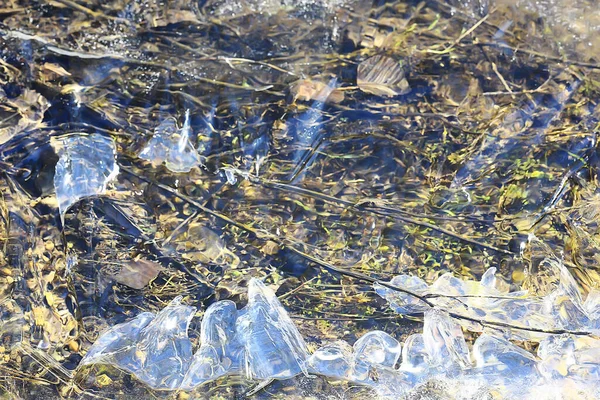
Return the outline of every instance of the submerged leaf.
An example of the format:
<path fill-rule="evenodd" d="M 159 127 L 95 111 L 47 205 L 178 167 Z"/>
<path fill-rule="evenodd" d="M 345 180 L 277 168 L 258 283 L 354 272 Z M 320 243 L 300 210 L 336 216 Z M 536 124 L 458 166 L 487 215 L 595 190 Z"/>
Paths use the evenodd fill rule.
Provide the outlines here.
<path fill-rule="evenodd" d="M 140 259 L 141 260 L 132 260 L 123 264 L 119 272 L 114 275 L 114 279 L 119 283 L 138 290 L 143 288 L 158 276 L 159 272 L 163 269 L 160 264 L 152 261 Z"/>
<path fill-rule="evenodd" d="M 312 100 L 321 102 L 334 103 L 341 103 L 344 99 L 344 94 L 342 91 L 333 88 L 329 85 L 323 82 L 309 79 L 305 79 L 294 82 L 291 86 L 290 90 L 295 100 L 310 101 Z"/>
<path fill-rule="evenodd" d="M 411 89 L 405 77 L 405 73 L 401 65 L 396 61 L 390 57 L 378 55 L 370 58 L 360 63 L 357 72 L 357 86 L 364 92 L 381 96 L 386 96 L 391 97 L 408 93 Z"/>

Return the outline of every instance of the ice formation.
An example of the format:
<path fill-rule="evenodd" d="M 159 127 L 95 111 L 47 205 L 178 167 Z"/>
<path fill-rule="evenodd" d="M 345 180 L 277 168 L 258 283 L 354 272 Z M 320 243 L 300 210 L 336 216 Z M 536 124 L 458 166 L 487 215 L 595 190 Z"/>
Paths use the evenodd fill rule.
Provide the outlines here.
<path fill-rule="evenodd" d="M 189 389 L 227 374 L 241 374 L 254 379 L 286 379 L 301 373 L 307 373 L 306 362 L 308 351 L 302 337 L 286 312 L 273 293 L 260 280 L 251 280 L 248 289 L 249 304 L 239 312 L 232 301 L 218 301 L 207 309 L 201 326 L 200 345 L 196 353 L 192 354 L 192 344 L 187 335 L 188 325 L 196 309 L 181 304 L 181 298 L 177 298 L 158 314 L 142 313 L 133 320 L 116 326 L 108 331 L 92 346 L 80 365 L 97 364 L 111 364 L 131 373 L 150 386 L 157 389 Z"/>
<path fill-rule="evenodd" d="M 168 118 L 161 122 L 155 129 L 153 136 L 144 148 L 139 154 L 139 157 L 148 161 L 155 165 L 165 164 L 168 169 L 173 172 L 182 173 L 188 172 L 194 167 L 200 164 L 200 160 L 198 152 L 190 141 L 191 131 L 189 110 L 187 110 L 183 127 L 178 129 L 175 118 Z"/>
<path fill-rule="evenodd" d="M 51 143 L 60 158 L 55 167 L 54 185 L 60 214 L 62 220 L 70 207 L 83 198 L 105 194 L 108 185 L 118 174 L 119 168 L 116 162 L 116 147 L 114 142 L 111 138 L 98 134 L 76 134 L 56 139 Z"/>
<path fill-rule="evenodd" d="M 182 305 L 179 297 L 157 314 L 142 313 L 131 321 L 116 326 L 104 333 L 90 349 L 79 366 L 108 363 L 132 374 L 155 389 L 190 390 L 225 375 L 241 375 L 255 380 L 287 379 L 299 374 L 316 374 L 370 386 L 383 398 L 394 398 L 422 394 L 432 382 L 443 386 L 448 398 L 478 399 L 483 398 L 598 398 L 600 394 L 600 340 L 590 335 L 545 334 L 534 354 L 510 342 L 507 333 L 496 329 L 486 331 L 477 338 L 470 349 L 460 326 L 443 307 L 448 298 L 431 297 L 442 301 L 441 307 L 427 307 L 377 287 L 398 309 L 425 312 L 423 332 L 408 336 L 402 344 L 384 331 L 372 331 L 362 336 L 351 346 L 344 341 L 327 342 L 310 355 L 304 340 L 273 292 L 260 281 L 252 278 L 248 288 L 248 305 L 239 311 L 230 300 L 218 301 L 207 309 L 201 324 L 200 343 L 194 355 L 187 330 L 196 308 Z M 544 302 L 543 307 L 514 303 L 507 315 L 520 308 L 518 315 L 527 315 L 534 309 L 552 315 L 552 310 L 566 310 L 549 301 L 562 296 L 560 303 L 576 304 L 578 300 L 568 288 L 568 271 L 561 270 L 561 279 L 555 291 L 537 301 Z M 431 286 L 440 291 L 444 284 L 461 293 L 494 293 L 494 277 L 491 269 L 480 282 L 464 282 L 446 277 Z M 430 287 L 413 278 L 399 277 L 394 281 L 411 282 L 425 293 Z M 533 301 L 522 294 L 498 298 L 495 301 Z M 502 308 L 504 303 L 478 304 L 480 310 L 489 305 Z M 529 319 L 537 320 L 531 315 L 519 321 L 524 324 Z M 598 296 L 594 294 L 587 300 L 595 303 Z M 498 312 L 487 315 L 505 315 Z"/>
<path fill-rule="evenodd" d="M 405 275 L 396 276 L 388 283 L 392 285 L 418 295 L 419 297 L 378 284 L 374 285 L 377 293 L 388 301 L 392 309 L 401 314 L 423 313 L 431 308 L 424 300 L 436 307 L 477 321 L 483 320 L 490 325 L 506 324 L 526 329 L 511 329 L 510 333 L 514 339 L 539 341 L 547 336 L 543 331 L 556 331 L 563 330 L 588 332 L 596 334 L 600 333 L 600 313 L 599 292 L 593 289 L 584 303 L 576 283 L 568 270 L 557 258 L 546 258 L 541 266 L 555 279 L 547 293 L 542 296 L 533 296 L 526 290 L 511 292 L 499 288 L 495 276 L 495 268 L 488 269 L 482 277 L 480 282 L 460 280 L 449 273 L 442 275 L 430 286 L 417 277 Z M 457 319 L 465 328 L 477 332 L 482 330 L 482 325 L 470 319 Z M 498 330 L 507 330 L 499 326 Z"/>

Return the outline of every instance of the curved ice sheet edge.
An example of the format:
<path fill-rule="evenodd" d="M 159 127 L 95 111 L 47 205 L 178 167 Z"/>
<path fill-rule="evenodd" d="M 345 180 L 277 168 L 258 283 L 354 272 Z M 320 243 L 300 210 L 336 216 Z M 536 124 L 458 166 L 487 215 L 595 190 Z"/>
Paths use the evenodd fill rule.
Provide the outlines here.
<path fill-rule="evenodd" d="M 80 364 L 79 368 L 92 364 L 110 364 L 135 375 L 139 380 L 156 389 L 189 390 L 226 375 L 239 375 L 258 380 L 291 378 L 299 374 L 316 374 L 370 386 L 382 397 L 399 398 L 419 391 L 432 380 L 443 385 L 447 394 L 454 392 L 462 398 L 482 398 L 493 393 L 496 398 L 598 398 L 600 394 L 600 340 L 591 337 L 567 335 L 548 335 L 541 342 L 535 355 L 515 345 L 496 332 L 480 334 L 470 350 L 458 324 L 444 310 L 437 308 L 426 310 L 423 333 L 410 335 L 403 344 L 383 331 L 373 331 L 365 334 L 352 346 L 343 341 L 329 342 L 310 355 L 298 330 L 274 294 L 260 280 L 252 279 L 248 288 L 249 303 L 239 311 L 233 302 L 226 300 L 214 303 L 206 311 L 201 324 L 200 345 L 194 354 L 186 331 L 196 309 L 182 304 L 179 297 L 157 314 L 142 313 L 132 320 L 115 326 L 103 334 L 90 349 Z M 464 392 L 467 386 L 472 392 Z"/>

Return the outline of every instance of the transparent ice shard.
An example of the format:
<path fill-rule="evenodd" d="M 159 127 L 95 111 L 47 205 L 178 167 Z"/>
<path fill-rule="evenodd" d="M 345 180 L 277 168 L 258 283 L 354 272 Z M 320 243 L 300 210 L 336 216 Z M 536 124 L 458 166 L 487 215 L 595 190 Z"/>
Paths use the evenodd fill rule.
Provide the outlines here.
<path fill-rule="evenodd" d="M 541 360 L 538 364 L 538 369 L 540 373 L 547 381 L 562 384 L 567 380 L 593 384 L 598 388 L 600 384 L 600 340 L 592 337 L 582 336 L 578 337 L 571 335 L 563 334 L 565 335 L 552 335 L 541 341 L 537 352 Z"/>
<path fill-rule="evenodd" d="M 588 315 L 593 319 L 598 319 L 600 316 L 600 290 L 596 289 L 592 289 L 588 294 L 586 299 L 584 303 L 584 308 Z"/>
<path fill-rule="evenodd" d="M 438 278 L 431 286 L 430 291 L 432 293 L 436 293 L 448 295 L 463 295 L 467 293 L 467 289 L 464 281 L 455 277 L 452 273 L 445 273 Z"/>
<path fill-rule="evenodd" d="M 401 369 L 420 375 L 424 375 L 428 372 L 430 364 L 430 357 L 425 346 L 423 334 L 411 334 L 406 340 L 403 347 Z"/>
<path fill-rule="evenodd" d="M 195 311 L 194 307 L 181 305 L 181 298 L 176 298 L 166 307 L 154 317 L 153 313 L 142 313 L 133 320 L 126 323 L 117 325 L 101 336 L 97 342 L 92 346 L 80 364 L 80 366 L 91 364 L 112 364 L 119 368 L 134 374 L 137 378 L 156 389 L 175 389 L 179 387 L 188 368 L 192 355 L 192 346 L 187 334 L 189 323 Z"/>
<path fill-rule="evenodd" d="M 483 274 L 481 278 L 480 283 L 483 287 L 491 289 L 495 289 L 496 287 L 496 276 L 495 278 L 496 269 L 495 267 L 491 267 Z"/>
<path fill-rule="evenodd" d="M 589 326 L 590 330 L 596 330 L 596 331 L 600 329 L 600 290 L 596 289 L 592 289 L 588 294 L 586 299 L 583 305 L 583 307 L 590 320 Z"/>
<path fill-rule="evenodd" d="M 371 331 L 361 337 L 354 345 L 354 369 L 353 373 L 354 379 L 358 381 L 366 379 L 372 366 L 381 366 L 393 368 L 400 357 L 402 348 L 401 344 L 387 333 L 380 331 Z"/>
<path fill-rule="evenodd" d="M 560 379 L 568 375 L 570 367 L 576 363 L 575 356 L 576 348 L 575 339 L 568 335 L 549 336 L 549 337 L 540 342 L 538 349 L 538 355 L 541 359 L 538 368 L 541 374 L 549 380 Z"/>
<path fill-rule="evenodd" d="M 235 303 L 227 300 L 214 303 L 206 310 L 201 325 L 200 346 L 195 354 L 187 374 L 182 384 L 182 388 L 192 388 L 205 382 L 210 381 L 234 371 L 238 371 L 243 363 L 243 349 L 236 336 L 236 325 L 238 314 Z"/>
<path fill-rule="evenodd" d="M 149 312 L 145 312 L 138 315 L 131 321 L 117 325 L 107 331 L 94 343 L 80 363 L 80 366 L 91 364 L 115 364 L 129 371 L 133 372 L 135 367 L 132 365 L 128 367 L 125 360 L 130 356 L 130 351 L 138 343 L 141 330 L 149 324 L 156 316 Z"/>
<path fill-rule="evenodd" d="M 394 290 L 376 283 L 374 285 L 375 290 L 380 296 L 385 298 L 389 302 L 392 309 L 397 312 L 403 314 L 421 313 L 429 309 L 428 305 L 414 296 L 409 294 Z M 428 289 L 428 285 L 420 278 L 408 275 L 400 275 L 393 278 L 389 283 L 395 286 L 422 295 Z"/>
<path fill-rule="evenodd" d="M 247 376 L 256 379 L 286 379 L 301 373 L 308 374 L 306 363 L 309 354 L 305 343 L 298 330 L 272 291 L 256 278 L 249 281 L 248 296 L 248 304 L 244 312 L 238 317 L 237 328 L 238 338 L 245 348 L 245 355 L 247 363 Z"/>
<path fill-rule="evenodd" d="M 557 327 L 569 329 L 576 329 L 581 326 L 589 326 L 589 318 L 584 310 L 582 298 L 577 285 L 573 277 L 565 266 L 560 261 L 550 258 L 543 262 L 558 278 L 558 283 L 557 288 L 549 293 L 545 298 L 546 313 L 552 316 L 556 320 Z"/>
<path fill-rule="evenodd" d="M 427 295 L 427 300 L 435 307 L 466 317 L 456 319 L 462 326 L 471 331 L 480 332 L 482 326 L 475 321 L 512 325 L 523 329 L 511 329 L 510 333 L 514 339 L 540 341 L 546 336 L 543 331 L 564 329 L 573 330 L 598 331 L 600 327 L 598 305 L 600 296 L 592 292 L 584 304 L 577 284 L 571 274 L 559 259 L 553 256 L 549 256 L 539 263 L 545 277 L 551 277 L 535 282 L 535 293 L 524 290 L 512 292 L 502 291 L 497 288 L 503 285 L 495 278 L 495 268 L 491 268 L 483 274 L 481 281 L 463 281 L 450 274 L 443 274 L 430 287 L 417 278 L 404 275 L 394 277 L 390 283 L 413 292 L 416 296 L 392 289 L 378 284 L 374 285 L 376 292 L 387 300 L 394 311 L 403 314 L 426 312 L 430 307 L 418 298 Z M 507 331 L 503 327 L 498 331 Z"/>
<path fill-rule="evenodd" d="M 446 312 L 438 309 L 432 309 L 425 314 L 423 333 L 425 348 L 430 357 L 430 362 L 432 366 L 446 370 L 449 374 L 454 375 L 471 366 L 469 352 L 464 336 L 460 327 Z"/>
<path fill-rule="evenodd" d="M 105 194 L 108 184 L 118 176 L 119 168 L 116 162 L 116 147 L 112 138 L 97 134 L 86 134 L 80 133 L 52 140 L 52 144 L 59 157 L 58 161 L 55 167 L 54 185 L 61 219 L 64 223 L 64 216 L 70 207 L 84 198 Z"/>
<path fill-rule="evenodd" d="M 334 378 L 346 380 L 350 379 L 350 375 L 352 371 L 353 359 L 353 349 L 346 341 L 336 341 L 327 344 L 319 348 L 315 353 L 311 355 L 307 362 L 310 372 Z"/>
<path fill-rule="evenodd" d="M 181 297 L 178 297 L 162 310 L 150 324 L 141 330 L 140 339 L 136 346 L 135 356 L 139 361 L 139 368 L 134 372 L 137 377 L 154 388 L 167 389 L 175 389 L 179 387 L 188 369 L 192 354 L 192 346 L 187 333 L 190 322 L 196 310 L 195 307 L 181 305 Z"/>
<path fill-rule="evenodd" d="M 183 127 L 178 130 L 175 118 L 168 118 L 161 122 L 155 129 L 153 136 L 144 148 L 139 154 L 139 157 L 148 161 L 155 165 L 159 165 L 163 163 L 171 172 L 184 173 L 189 172 L 192 168 L 200 164 L 199 154 L 190 140 L 191 133 L 190 118 L 190 113 L 187 109 L 185 116 L 185 121 Z"/>
<path fill-rule="evenodd" d="M 165 162 L 172 146 L 173 146 L 173 142 L 171 138 L 177 135 L 178 130 L 175 118 L 169 117 L 164 120 L 155 128 L 153 136 L 138 156 L 143 159 L 149 161 L 154 165 L 159 165 Z"/>
<path fill-rule="evenodd" d="M 482 334 L 475 342 L 473 348 L 473 356 L 477 366 L 483 373 L 494 376 L 497 375 L 507 378 L 513 377 L 520 378 L 525 377 L 535 372 L 536 359 L 532 354 L 505 339 L 487 334 Z"/>

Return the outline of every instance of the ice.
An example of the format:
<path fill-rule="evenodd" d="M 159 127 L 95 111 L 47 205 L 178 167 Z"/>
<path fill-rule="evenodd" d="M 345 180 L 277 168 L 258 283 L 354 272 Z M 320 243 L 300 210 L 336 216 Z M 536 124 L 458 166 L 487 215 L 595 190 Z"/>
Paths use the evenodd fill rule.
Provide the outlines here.
<path fill-rule="evenodd" d="M 480 282 L 481 286 L 485 288 L 494 289 L 496 288 L 496 278 L 495 274 L 496 272 L 496 268 L 494 267 L 490 267 L 482 276 Z"/>
<path fill-rule="evenodd" d="M 138 367 L 135 373 L 138 378 L 155 388 L 174 389 L 179 387 L 188 368 L 192 355 L 192 345 L 187 334 L 188 328 L 196 309 L 190 306 L 180 305 L 182 298 L 178 297 L 159 313 L 153 321 L 140 331 L 139 340 L 135 348 L 135 353 L 131 356 L 139 362 Z"/>
<path fill-rule="evenodd" d="M 115 364 L 121 366 L 121 363 L 128 357 L 130 348 L 134 347 L 139 340 L 140 331 L 150 323 L 155 317 L 153 313 L 145 312 L 137 315 L 132 321 L 117 325 L 104 333 L 94 344 L 89 350 L 81 362 L 80 366 L 91 364 Z M 134 372 L 125 365 L 121 368 Z"/>
<path fill-rule="evenodd" d="M 385 298 L 390 302 L 390 306 L 397 312 L 403 314 L 421 313 L 425 311 L 430 307 L 427 304 L 413 296 L 402 292 L 392 290 L 376 283 L 374 286 L 376 292 L 381 296 Z M 389 283 L 393 285 L 419 294 L 423 294 L 427 290 L 428 286 L 423 280 L 417 277 L 406 275 L 400 275 L 393 278 Z"/>
<path fill-rule="evenodd" d="M 242 374 L 255 379 L 286 379 L 307 371 L 306 361 L 308 357 L 308 351 L 304 340 L 273 292 L 258 280 L 252 279 L 248 285 L 248 306 L 238 312 L 234 303 L 227 300 L 216 302 L 207 309 L 201 326 L 200 345 L 194 356 L 191 342 L 187 334 L 188 327 L 196 309 L 181 304 L 181 298 L 177 298 L 155 316 L 151 313 L 143 313 L 131 321 L 114 327 L 102 335 L 90 349 L 80 365 L 101 364 L 110 364 L 134 374 L 137 378 L 156 389 L 189 389 L 227 374 Z"/>
<path fill-rule="evenodd" d="M 365 379 L 369 372 L 370 367 L 376 365 L 393 368 L 401 355 L 402 346 L 398 341 L 385 332 L 379 331 L 371 331 L 360 338 L 354 345 L 354 369 L 353 376 L 359 381 Z"/>
<path fill-rule="evenodd" d="M 583 382 L 595 382 L 596 387 L 600 382 L 600 340 L 595 338 L 584 336 L 577 337 L 572 335 L 552 335 L 540 342 L 537 353 L 541 360 L 538 365 L 539 372 L 549 381 L 555 381 L 560 382 L 564 379 Z"/>
<path fill-rule="evenodd" d="M 308 360 L 308 364 L 310 372 L 339 379 L 348 380 L 352 372 L 353 354 L 353 349 L 346 341 L 336 341 L 327 344 L 320 348 L 312 354 Z"/>
<path fill-rule="evenodd" d="M 452 373 L 460 373 L 460 369 L 465 369 L 471 366 L 469 352 L 464 336 L 460 327 L 447 313 L 438 309 L 432 309 L 426 313 L 424 322 L 423 333 L 423 337 L 425 348 L 429 356 L 429 360 L 432 366 L 446 370 Z"/>
<path fill-rule="evenodd" d="M 447 295 L 453 295 L 457 296 L 464 295 L 468 292 L 464 281 L 455 277 L 450 273 L 446 273 L 439 277 L 431 286 L 430 293 L 439 293 Z"/>
<path fill-rule="evenodd" d="M 292 377 L 302 372 L 307 373 L 306 361 L 309 355 L 306 345 L 298 330 L 271 290 L 266 287 L 261 281 L 254 279 L 249 282 L 248 295 L 248 304 L 244 312 L 239 316 L 236 327 L 237 334 L 240 341 L 245 347 L 246 358 L 248 367 L 246 373 L 248 377 L 256 379 L 283 379 Z"/>
<path fill-rule="evenodd" d="M 429 358 L 429 354 L 426 349 L 423 334 L 411 334 L 406 340 L 404 344 L 402 358 L 401 369 L 409 371 L 418 374 L 422 374 L 426 373 L 430 365 Z"/>
<path fill-rule="evenodd" d="M 80 365 L 95 364 L 112 364 L 133 374 L 151 387 L 158 389 L 175 389 L 179 387 L 188 368 L 192 355 L 192 346 L 187 334 L 187 329 L 196 308 L 183 305 L 179 296 L 155 316 L 151 313 L 143 313 L 130 322 L 116 326 L 101 336 L 88 352 L 82 361 Z"/>
<path fill-rule="evenodd" d="M 512 332 L 489 328 L 477 338 L 470 352 L 460 325 L 446 310 L 434 307 L 425 312 L 423 332 L 407 336 L 402 345 L 397 339 L 382 331 L 367 332 L 351 346 L 345 341 L 328 342 L 310 355 L 304 340 L 274 293 L 259 280 L 251 279 L 248 286 L 248 305 L 239 311 L 230 300 L 218 301 L 206 309 L 200 328 L 199 344 L 194 356 L 187 330 L 196 308 L 181 304 L 181 298 L 177 298 L 156 315 L 146 312 L 127 322 L 111 328 L 98 339 L 81 362 L 80 367 L 92 364 L 109 364 L 131 373 L 152 388 L 168 390 L 190 390 L 223 376 L 234 375 L 260 380 L 283 379 L 310 373 L 370 386 L 379 398 L 395 398 L 427 396 L 436 386 L 452 398 L 514 398 L 594 398 L 600 395 L 600 339 L 584 335 L 564 334 L 560 335 L 546 334 L 539 344 L 537 356 L 508 340 Z M 480 282 L 458 284 L 447 276 L 444 281 L 468 293 L 495 290 L 491 271 L 482 281 L 489 283 L 477 288 Z M 545 308 L 530 308 L 517 312 L 518 305 L 498 298 L 487 305 L 512 304 L 515 308 L 506 312 L 533 318 Z M 568 293 L 573 287 L 567 278 L 557 282 L 556 290 Z M 596 301 L 594 292 L 586 301 L 591 308 Z M 508 297 L 511 302 L 518 302 L 524 299 Z"/>
<path fill-rule="evenodd" d="M 238 313 L 235 303 L 226 300 L 213 303 L 206 311 L 201 326 L 200 346 L 195 354 L 189 370 L 181 387 L 192 388 L 205 382 L 210 381 L 240 368 L 242 361 L 243 349 L 236 336 L 236 325 Z"/>
<path fill-rule="evenodd" d="M 164 120 L 155 128 L 153 136 L 144 148 L 139 154 L 139 157 L 148 161 L 155 165 L 159 165 L 163 163 L 171 172 L 184 173 L 189 172 L 192 168 L 200 164 L 200 160 L 199 155 L 194 146 L 190 141 L 190 137 L 192 132 L 190 124 L 190 113 L 187 109 L 185 116 L 185 120 L 181 129 L 178 129 L 175 119 L 171 117 Z"/>
<path fill-rule="evenodd" d="M 592 321 L 598 321 L 600 318 L 600 290 L 596 289 L 592 289 L 588 294 L 586 299 L 583 305 L 584 310 Z M 593 323 L 594 328 L 598 329 L 598 323 Z"/>
<path fill-rule="evenodd" d="M 482 334 L 475 342 L 473 349 L 473 355 L 477 367 L 482 369 L 482 373 L 492 375 L 499 375 L 505 378 L 527 376 L 535 371 L 536 359 L 532 354 L 517 346 L 505 339 L 487 334 Z"/>
<path fill-rule="evenodd" d="M 105 194 L 108 185 L 118 174 L 119 168 L 116 162 L 116 147 L 114 142 L 111 138 L 98 134 L 86 134 L 80 133 L 52 140 L 52 144 L 59 157 L 58 161 L 55 167 L 54 185 L 61 219 L 64 223 L 64 217 L 69 208 L 83 198 Z"/>
<path fill-rule="evenodd" d="M 552 256 L 542 260 L 539 267 L 546 279 L 539 278 L 534 284 L 534 294 L 527 290 L 505 292 L 498 289 L 499 285 L 495 276 L 495 268 L 491 268 L 483 274 L 481 281 L 463 281 L 448 273 L 441 276 L 429 286 L 418 278 L 406 275 L 395 276 L 389 283 L 416 294 L 416 296 L 378 284 L 374 285 L 375 291 L 387 300 L 393 310 L 401 314 L 426 313 L 431 307 L 420 299 L 425 298 L 435 307 L 465 317 L 456 319 L 465 329 L 480 332 L 483 326 L 474 321 L 512 325 L 524 329 L 512 329 L 511 333 L 515 339 L 540 341 L 547 336 L 539 330 L 571 330 L 594 331 L 600 329 L 599 295 L 593 290 L 584 304 L 579 288 L 572 275 L 559 259 Z"/>

